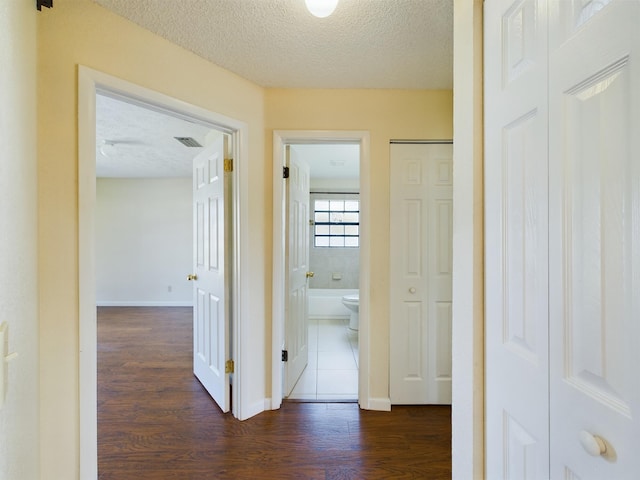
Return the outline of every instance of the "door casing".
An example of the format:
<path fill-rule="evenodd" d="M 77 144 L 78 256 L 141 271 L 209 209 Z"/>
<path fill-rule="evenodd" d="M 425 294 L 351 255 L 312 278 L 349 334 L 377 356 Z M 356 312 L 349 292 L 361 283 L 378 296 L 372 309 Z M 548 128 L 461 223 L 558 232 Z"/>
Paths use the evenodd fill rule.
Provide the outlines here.
<path fill-rule="evenodd" d="M 240 420 L 248 418 L 256 413 L 242 396 L 243 381 L 252 375 L 243 376 L 243 358 L 251 356 L 251 352 L 242 350 L 241 332 L 251 330 L 243 326 L 250 323 L 243 305 L 248 304 L 251 293 L 240 288 L 244 269 L 250 267 L 241 263 L 249 232 L 247 209 L 248 188 L 248 125 L 235 119 L 213 112 L 81 65 L 78 69 L 78 199 L 79 221 L 78 241 L 79 297 L 79 385 L 80 451 L 80 479 L 97 479 L 97 344 L 95 284 L 95 241 L 94 234 L 96 193 L 95 188 L 96 115 L 95 98 L 97 93 L 110 96 L 173 116 L 206 125 L 230 135 L 234 154 L 234 168 L 232 201 L 233 217 L 233 246 L 231 302 L 234 307 L 231 322 L 232 350 L 235 362 L 234 383 L 234 394 L 232 400 L 232 414 Z"/>
<path fill-rule="evenodd" d="M 370 349 L 369 319 L 370 219 L 369 207 L 370 203 L 370 174 L 369 149 L 370 137 L 367 131 L 298 130 L 275 130 L 273 136 L 273 248 L 272 347 L 272 409 L 277 409 L 281 406 L 283 397 L 283 372 L 281 354 L 285 340 L 285 309 L 287 292 L 285 286 L 286 268 L 285 270 L 286 237 L 285 233 L 286 217 L 283 172 L 286 160 L 284 147 L 288 144 L 354 143 L 360 145 L 360 290 L 359 357 L 359 387 L 358 401 L 362 409 L 376 409 L 377 404 L 370 401 L 369 353 Z"/>

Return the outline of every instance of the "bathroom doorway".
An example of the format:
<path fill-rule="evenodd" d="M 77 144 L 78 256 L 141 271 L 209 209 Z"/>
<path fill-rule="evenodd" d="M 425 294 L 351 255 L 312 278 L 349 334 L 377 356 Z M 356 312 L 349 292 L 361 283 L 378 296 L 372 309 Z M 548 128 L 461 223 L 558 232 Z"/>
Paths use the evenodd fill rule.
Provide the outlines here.
<path fill-rule="evenodd" d="M 367 350 L 367 294 L 368 248 L 366 213 L 367 192 L 362 193 L 363 176 L 368 174 L 364 159 L 368 154 L 368 132 L 306 132 L 274 132 L 274 325 L 273 401 L 275 409 L 283 399 L 310 401 L 361 401 L 366 397 L 367 384 L 363 388 L 359 373 L 362 368 L 363 350 Z M 290 246 L 296 240 L 287 233 L 294 222 L 289 212 L 300 206 L 289 206 L 291 185 L 300 183 L 306 168 L 308 164 L 309 177 L 305 219 L 304 241 L 308 263 L 300 262 L 306 269 L 306 282 L 304 292 L 306 317 L 304 327 L 294 327 L 297 336 L 288 335 L 291 312 L 295 310 L 289 285 Z M 291 377 L 288 363 L 291 358 L 290 347 L 298 353 L 297 346 L 305 344 L 304 367 L 298 376 Z M 345 295 L 351 295 L 351 301 L 342 301 Z"/>
<path fill-rule="evenodd" d="M 291 400 L 324 401 L 357 401 L 358 381 L 359 279 L 360 275 L 359 260 L 360 223 L 359 174 L 360 145 L 356 143 L 289 144 L 286 153 L 291 166 L 301 162 L 309 167 L 309 192 L 306 200 L 308 223 L 304 237 L 308 251 L 308 272 L 306 280 L 306 295 L 307 365 L 299 376 L 291 380 L 285 378 L 285 397 Z M 285 338 L 289 338 L 288 324 L 285 320 Z M 289 242 L 297 241 L 288 235 Z M 289 251 L 296 247 L 289 243 Z"/>

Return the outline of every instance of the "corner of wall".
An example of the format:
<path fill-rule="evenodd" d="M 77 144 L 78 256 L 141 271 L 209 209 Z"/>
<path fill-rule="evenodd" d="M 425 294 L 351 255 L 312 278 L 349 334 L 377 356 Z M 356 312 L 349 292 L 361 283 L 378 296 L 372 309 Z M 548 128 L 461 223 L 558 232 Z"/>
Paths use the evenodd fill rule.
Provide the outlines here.
<path fill-rule="evenodd" d="M 482 96 L 483 72 L 483 0 L 454 0 L 454 208 L 453 321 L 453 360 L 452 459 L 452 479 L 473 479 L 484 479 L 484 320 L 483 171 L 483 100 Z"/>

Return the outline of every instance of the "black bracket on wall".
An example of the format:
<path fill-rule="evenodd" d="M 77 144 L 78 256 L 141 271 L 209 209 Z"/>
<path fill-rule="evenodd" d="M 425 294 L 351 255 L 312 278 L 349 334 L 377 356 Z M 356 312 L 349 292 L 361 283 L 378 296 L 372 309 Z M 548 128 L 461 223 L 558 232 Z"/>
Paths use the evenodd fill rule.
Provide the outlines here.
<path fill-rule="evenodd" d="M 43 6 L 47 8 L 53 8 L 53 0 L 36 0 L 37 8 L 38 11 L 41 11 Z"/>

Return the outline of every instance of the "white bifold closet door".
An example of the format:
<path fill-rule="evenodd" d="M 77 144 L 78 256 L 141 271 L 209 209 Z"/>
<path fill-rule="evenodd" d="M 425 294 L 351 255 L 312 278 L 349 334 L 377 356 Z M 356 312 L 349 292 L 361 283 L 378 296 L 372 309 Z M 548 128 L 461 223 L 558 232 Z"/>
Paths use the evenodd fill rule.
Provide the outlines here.
<path fill-rule="evenodd" d="M 640 162 L 640 2 L 636 0 L 614 0 L 594 2 L 550 2 L 549 110 L 550 220 L 550 398 L 551 478 L 574 479 L 640 479 L 640 354 Z"/>
<path fill-rule="evenodd" d="M 391 143 L 390 210 L 391 223 L 390 228 L 390 398 L 392 404 L 451 404 L 451 334 L 452 304 L 451 300 L 452 238 L 452 143 Z"/>
<path fill-rule="evenodd" d="M 499 0 L 485 2 L 485 270 L 486 466 L 489 479 L 535 480 L 548 478 L 549 433 L 548 418 L 548 248 L 547 73 L 546 2 Z"/>
<path fill-rule="evenodd" d="M 591 480 L 639 478 L 640 457 L 635 450 L 640 443 L 640 377 L 636 370 L 640 362 L 640 161 L 640 4 L 637 0 L 567 1 L 485 1 L 485 140 L 486 462 L 487 478 Z"/>

